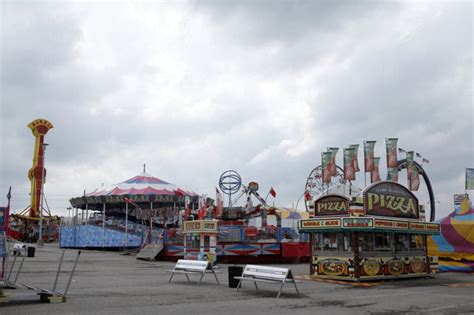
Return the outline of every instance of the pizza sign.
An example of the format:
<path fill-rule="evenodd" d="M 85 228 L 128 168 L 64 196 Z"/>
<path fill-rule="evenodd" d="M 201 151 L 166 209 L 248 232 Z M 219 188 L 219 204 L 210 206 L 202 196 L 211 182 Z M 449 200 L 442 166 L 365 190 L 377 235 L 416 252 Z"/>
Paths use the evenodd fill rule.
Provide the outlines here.
<path fill-rule="evenodd" d="M 315 200 L 315 216 L 336 215 L 340 215 L 348 213 L 349 205 L 349 201 L 346 197 L 338 195 L 327 195 Z"/>
<path fill-rule="evenodd" d="M 364 192 L 364 207 L 368 215 L 374 215 L 409 218 L 419 218 L 419 211 L 418 200 L 415 195 L 411 193 L 408 189 L 398 183 L 386 181 L 377 183 L 367 188 Z"/>

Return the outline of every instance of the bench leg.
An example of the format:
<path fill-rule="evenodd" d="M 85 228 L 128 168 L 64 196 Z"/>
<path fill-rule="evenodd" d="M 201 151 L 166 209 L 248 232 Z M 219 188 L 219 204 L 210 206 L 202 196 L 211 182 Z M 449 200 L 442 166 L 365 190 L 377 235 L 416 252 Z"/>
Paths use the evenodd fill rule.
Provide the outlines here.
<path fill-rule="evenodd" d="M 284 286 L 285 282 L 283 282 L 280 287 L 280 289 L 278 293 L 277 298 L 279 298 L 281 294 L 283 286 Z"/>
<path fill-rule="evenodd" d="M 241 286 L 242 282 L 242 280 L 241 278 L 237 286 L 236 291 L 237 292 Z"/>
<path fill-rule="evenodd" d="M 188 274 L 185 274 L 186 277 L 188 282 L 190 282 L 190 280 Z"/>
<path fill-rule="evenodd" d="M 257 291 L 259 291 L 257 284 L 256 280 L 255 282 L 254 280 L 254 284 L 255 286 Z"/>
<path fill-rule="evenodd" d="M 170 283 L 174 275 L 174 271 L 171 275 L 171 276 L 168 282 Z"/>
<path fill-rule="evenodd" d="M 299 290 L 298 289 L 295 281 L 293 281 L 293 283 L 295 287 L 297 294 L 298 298 L 299 296 Z"/>
<path fill-rule="evenodd" d="M 213 273 L 215 278 L 216 278 L 217 284 L 220 285 L 218 278 L 215 272 L 211 272 Z"/>
<path fill-rule="evenodd" d="M 203 279 L 205 272 L 206 271 L 204 271 L 201 276 L 197 284 L 199 286 L 201 282 L 202 278 Z"/>

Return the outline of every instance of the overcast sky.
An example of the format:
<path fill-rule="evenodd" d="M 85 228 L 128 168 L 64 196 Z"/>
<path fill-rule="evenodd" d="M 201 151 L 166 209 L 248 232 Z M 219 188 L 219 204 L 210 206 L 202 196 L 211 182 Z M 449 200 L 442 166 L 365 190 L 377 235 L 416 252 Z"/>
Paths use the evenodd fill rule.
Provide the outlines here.
<path fill-rule="evenodd" d="M 303 192 L 306 178 L 312 169 L 321 163 L 320 153 L 330 146 L 341 147 L 337 160 L 342 166 L 342 146 L 377 139 L 376 154 L 382 156 L 381 175 L 386 176 L 384 138 L 399 137 L 399 147 L 421 153 L 430 163 L 424 165 L 429 175 L 438 201 L 437 218 L 452 212 L 453 194 L 464 192 L 464 168 L 474 167 L 473 51 L 473 4 L 469 1 L 424 2 L 336 1 L 214 1 L 144 2 L 136 3 L 102 1 L 73 2 L 1 1 L 1 47 L 0 204 L 5 204 L 8 187 L 13 186 L 13 210 L 18 211 L 28 206 L 30 185 L 27 174 L 32 165 L 34 139 L 26 124 L 37 118 L 46 118 L 56 127 L 47 134 L 46 166 L 48 175 L 45 191 L 49 207 L 56 213 L 65 215 L 69 200 L 103 185 L 110 185 L 137 175 L 145 162 L 148 173 L 191 190 L 213 196 L 220 174 L 227 169 L 237 170 L 245 182 L 258 181 L 263 195 L 272 185 L 277 192 L 276 205 L 292 206 Z M 426 187 L 422 184 L 419 195 L 421 204 L 428 201 Z M 359 172 L 358 182 L 363 184 L 363 172 Z"/>

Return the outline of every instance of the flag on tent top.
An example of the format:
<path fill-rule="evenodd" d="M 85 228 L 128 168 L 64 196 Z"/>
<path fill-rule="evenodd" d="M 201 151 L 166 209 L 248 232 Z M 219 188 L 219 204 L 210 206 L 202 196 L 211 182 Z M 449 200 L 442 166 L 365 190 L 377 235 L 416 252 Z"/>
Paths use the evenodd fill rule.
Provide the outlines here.
<path fill-rule="evenodd" d="M 273 196 L 275 199 L 276 195 L 276 192 L 272 186 L 269 192 L 269 194 Z"/>

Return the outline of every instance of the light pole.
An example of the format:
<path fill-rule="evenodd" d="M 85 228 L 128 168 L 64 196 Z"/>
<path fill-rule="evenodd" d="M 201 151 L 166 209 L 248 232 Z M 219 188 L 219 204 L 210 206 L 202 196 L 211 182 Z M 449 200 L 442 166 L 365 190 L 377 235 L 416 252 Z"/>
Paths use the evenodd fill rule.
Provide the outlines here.
<path fill-rule="evenodd" d="M 70 221 L 71 217 L 71 213 L 72 207 L 68 206 L 70 207 L 65 208 L 68 210 L 68 221 Z"/>
<path fill-rule="evenodd" d="M 45 157 L 46 147 L 48 146 L 47 142 L 42 144 L 43 148 L 43 153 L 42 170 L 41 189 L 40 210 L 39 232 L 39 237 L 37 243 L 38 246 L 42 247 L 44 243 L 43 240 L 43 210 L 44 190 L 44 181 L 45 161 Z"/>

